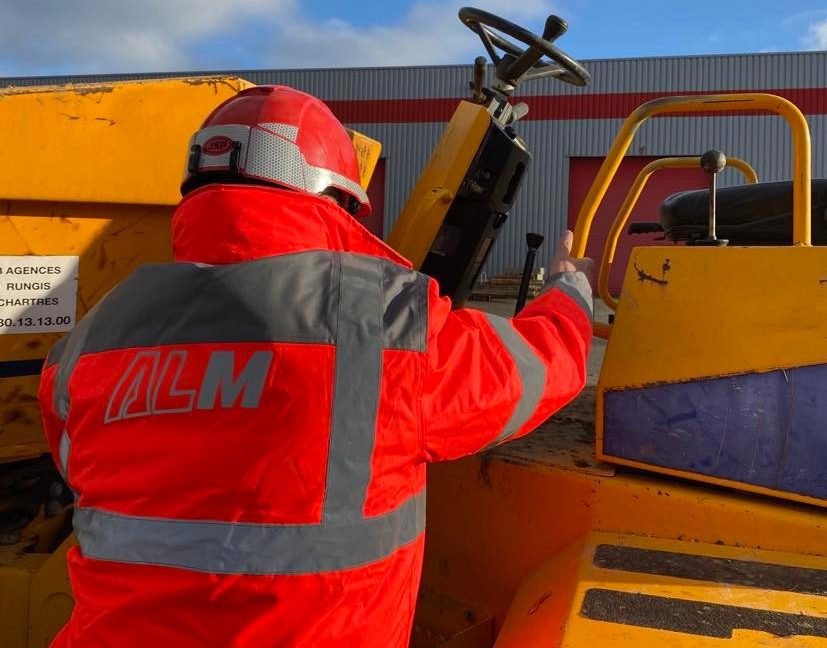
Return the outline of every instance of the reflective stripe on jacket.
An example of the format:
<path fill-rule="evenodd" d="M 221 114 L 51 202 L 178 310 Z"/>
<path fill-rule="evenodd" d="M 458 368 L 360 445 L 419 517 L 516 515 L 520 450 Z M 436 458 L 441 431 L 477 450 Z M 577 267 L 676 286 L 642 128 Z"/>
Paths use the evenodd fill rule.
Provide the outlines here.
<path fill-rule="evenodd" d="M 78 498 L 74 524 L 80 547 L 70 552 L 70 571 L 76 603 L 71 620 L 55 642 L 58 647 L 119 646 L 233 647 L 320 646 L 406 647 L 416 600 L 423 546 L 426 461 L 458 458 L 527 433 L 575 395 L 584 386 L 590 334 L 587 286 L 577 274 L 556 276 L 550 290 L 510 321 L 469 309 L 452 310 L 435 285 L 331 202 L 291 192 L 250 186 L 208 186 L 189 195 L 172 220 L 176 263 L 142 267 L 109 293 L 51 352 L 43 372 L 40 395 L 45 429 L 56 459 Z"/>

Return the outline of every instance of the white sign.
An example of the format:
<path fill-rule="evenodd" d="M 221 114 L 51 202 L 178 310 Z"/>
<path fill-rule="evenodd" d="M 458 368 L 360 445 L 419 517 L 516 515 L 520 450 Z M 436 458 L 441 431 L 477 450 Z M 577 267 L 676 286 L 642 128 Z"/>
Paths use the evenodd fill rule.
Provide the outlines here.
<path fill-rule="evenodd" d="M 47 332 L 67 332 L 75 326 L 79 256 L 0 256 L 0 334 L 40 333 Z"/>

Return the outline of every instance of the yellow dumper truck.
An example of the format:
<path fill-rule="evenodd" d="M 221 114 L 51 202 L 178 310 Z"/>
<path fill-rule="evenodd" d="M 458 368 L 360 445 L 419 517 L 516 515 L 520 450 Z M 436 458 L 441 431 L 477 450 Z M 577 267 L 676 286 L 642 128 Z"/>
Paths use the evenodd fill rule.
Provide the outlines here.
<path fill-rule="evenodd" d="M 643 104 L 623 124 L 579 213 L 574 252 L 583 256 L 595 214 L 640 123 L 662 114 L 771 110 L 788 121 L 794 145 L 790 184 L 770 187 L 759 183 L 748 161 L 729 160 L 745 174 L 746 186 L 715 192 L 714 179 L 727 160 L 719 153 L 658 161 L 643 170 L 613 225 L 600 266 L 600 295 L 614 311 L 613 323 L 595 322 L 595 335 L 608 341 L 598 385 L 534 433 L 485 455 L 429 468 L 427 550 L 413 645 L 496 648 L 631 646 L 827 646 L 827 400 L 821 397 L 827 378 L 827 248 L 812 244 L 810 139 L 806 121 L 794 104 L 766 93 L 663 98 Z M 170 260 L 169 219 L 175 204 L 189 137 L 210 109 L 248 85 L 242 78 L 199 78 L 0 90 L 0 280 L 13 285 L 0 302 L 0 647 L 42 648 L 66 621 L 73 605 L 64 562 L 71 535 L 72 495 L 54 467 L 42 434 L 36 395 L 41 364 L 50 347 L 114 285 L 141 264 Z M 464 7 L 459 17 L 482 41 L 494 64 L 477 61 L 472 97 L 460 103 L 387 240 L 463 305 L 509 213 L 530 159 L 530 146 L 516 134 L 526 107 L 511 100 L 520 84 L 544 75 L 582 86 L 590 81 L 582 65 L 554 45 L 566 23 L 551 16 L 540 36 L 484 11 Z M 620 296 L 610 294 L 606 282 L 616 243 L 642 186 L 660 167 L 702 165 L 710 176 L 710 192 L 676 197 L 656 227 L 681 245 L 633 249 Z M 379 144 L 354 132 L 366 187 L 379 154 Z M 794 212 L 780 224 L 765 193 L 781 194 Z"/>

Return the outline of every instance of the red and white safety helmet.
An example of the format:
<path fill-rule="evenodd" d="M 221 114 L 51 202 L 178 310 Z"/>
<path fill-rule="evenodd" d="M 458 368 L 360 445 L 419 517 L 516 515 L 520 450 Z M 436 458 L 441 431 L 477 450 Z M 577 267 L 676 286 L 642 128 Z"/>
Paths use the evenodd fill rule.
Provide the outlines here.
<path fill-rule="evenodd" d="M 189 159 L 182 188 L 184 193 L 214 176 L 232 182 L 232 176 L 239 176 L 318 195 L 333 187 L 349 198 L 349 210 L 353 215 L 365 216 L 371 213 L 369 198 L 360 183 L 360 174 L 355 151 L 347 131 L 324 103 L 315 97 L 286 86 L 256 86 L 242 91 L 217 107 L 207 118 L 191 139 Z"/>

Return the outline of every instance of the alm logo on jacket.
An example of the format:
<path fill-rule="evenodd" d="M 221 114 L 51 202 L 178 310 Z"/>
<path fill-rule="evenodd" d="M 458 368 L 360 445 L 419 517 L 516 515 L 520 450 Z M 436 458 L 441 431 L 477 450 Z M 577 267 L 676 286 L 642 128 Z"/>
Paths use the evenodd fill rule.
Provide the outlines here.
<path fill-rule="evenodd" d="M 117 383 L 108 403 L 104 420 L 105 424 L 127 419 L 156 415 L 191 412 L 195 409 L 210 410 L 220 407 L 226 409 L 234 407 L 239 401 L 242 408 L 255 408 L 259 406 L 266 379 L 273 357 L 273 351 L 255 351 L 240 370 L 236 370 L 236 353 L 231 351 L 212 351 L 197 388 L 182 388 L 179 384 L 182 374 L 193 372 L 188 363 L 188 350 L 165 351 L 147 350 L 137 354 Z"/>

